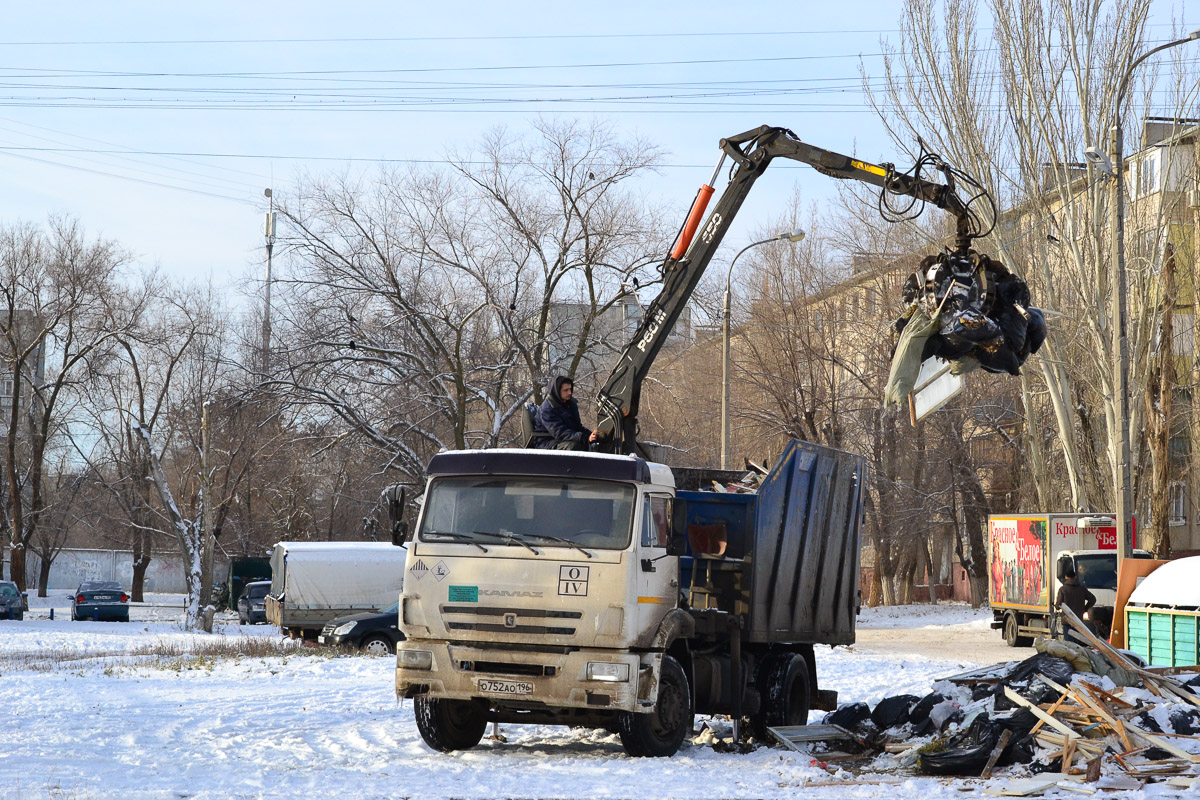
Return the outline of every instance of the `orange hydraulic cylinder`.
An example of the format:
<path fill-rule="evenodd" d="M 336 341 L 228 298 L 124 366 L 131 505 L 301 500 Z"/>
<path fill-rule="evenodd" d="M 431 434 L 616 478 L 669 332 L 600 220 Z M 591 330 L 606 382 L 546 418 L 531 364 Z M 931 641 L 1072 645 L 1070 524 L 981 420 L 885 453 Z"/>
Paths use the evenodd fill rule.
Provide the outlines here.
<path fill-rule="evenodd" d="M 700 188 L 679 239 L 671 252 L 670 257 L 675 260 L 680 259 L 686 252 L 698 228 L 709 201 L 714 192 L 714 187 L 704 184 Z"/>

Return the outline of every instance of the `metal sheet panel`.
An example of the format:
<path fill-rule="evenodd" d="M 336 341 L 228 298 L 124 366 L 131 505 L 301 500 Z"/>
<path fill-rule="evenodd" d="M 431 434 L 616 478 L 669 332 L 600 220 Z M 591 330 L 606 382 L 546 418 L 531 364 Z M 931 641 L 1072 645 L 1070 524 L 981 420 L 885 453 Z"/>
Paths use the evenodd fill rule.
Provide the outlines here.
<path fill-rule="evenodd" d="M 853 642 L 858 585 L 859 540 L 863 502 L 864 459 L 856 455 L 805 442 L 792 441 L 765 480 L 757 496 L 752 548 L 747 555 L 750 565 L 750 605 L 746 636 L 752 642 L 788 641 L 839 644 Z"/>

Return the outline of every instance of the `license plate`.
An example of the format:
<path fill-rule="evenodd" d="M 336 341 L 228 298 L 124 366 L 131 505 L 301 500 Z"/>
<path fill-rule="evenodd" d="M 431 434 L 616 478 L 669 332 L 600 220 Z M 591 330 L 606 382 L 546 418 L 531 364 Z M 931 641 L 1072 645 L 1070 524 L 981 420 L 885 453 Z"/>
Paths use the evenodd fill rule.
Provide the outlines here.
<path fill-rule="evenodd" d="M 486 679 L 480 679 L 478 682 L 479 691 L 495 694 L 518 695 L 529 695 L 533 693 L 533 684 L 528 682 Z"/>
<path fill-rule="evenodd" d="M 319 644 L 324 644 L 326 640 L 324 635 L 319 635 L 317 638 Z"/>
<path fill-rule="evenodd" d="M 92 599 L 95 600 L 100 600 L 105 601 L 114 599 L 114 596 L 110 595 L 94 595 Z"/>

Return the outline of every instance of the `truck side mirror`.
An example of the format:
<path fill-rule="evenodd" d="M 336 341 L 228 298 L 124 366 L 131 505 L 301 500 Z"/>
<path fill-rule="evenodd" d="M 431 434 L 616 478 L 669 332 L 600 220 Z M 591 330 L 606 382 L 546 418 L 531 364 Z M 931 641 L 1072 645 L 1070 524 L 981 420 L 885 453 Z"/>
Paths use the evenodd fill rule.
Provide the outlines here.
<path fill-rule="evenodd" d="M 397 546 L 402 546 L 408 541 L 409 535 L 408 523 L 404 520 L 406 509 L 405 503 L 406 491 L 404 487 L 397 485 L 386 490 L 388 513 L 392 528 L 392 545 Z"/>
<path fill-rule="evenodd" d="M 671 522 L 670 537 L 666 549 L 669 556 L 680 556 L 686 554 L 687 544 L 687 502 L 678 498 L 673 498 L 671 502 Z"/>

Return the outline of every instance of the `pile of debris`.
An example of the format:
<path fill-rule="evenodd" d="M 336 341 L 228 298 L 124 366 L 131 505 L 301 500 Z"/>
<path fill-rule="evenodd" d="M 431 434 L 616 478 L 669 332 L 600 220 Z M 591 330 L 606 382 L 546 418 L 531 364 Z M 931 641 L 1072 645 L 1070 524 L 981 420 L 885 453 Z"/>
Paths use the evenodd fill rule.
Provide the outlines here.
<path fill-rule="evenodd" d="M 724 482 L 715 480 L 711 482 L 713 491 L 720 493 L 751 494 L 758 492 L 768 472 L 764 466 L 746 459 L 746 468 L 750 471 L 737 481 L 731 482 Z"/>
<path fill-rule="evenodd" d="M 860 773 L 916 772 L 929 775 L 989 778 L 1001 767 L 1003 782 L 985 791 L 1022 797 L 1057 788 L 1088 795 L 1100 790 L 1141 789 L 1145 784 L 1163 782 L 1174 788 L 1200 789 L 1200 678 L 1200 667 L 1146 668 L 1091 633 L 1068 609 L 1063 618 L 1090 647 L 1072 642 L 1037 640 L 1038 653 L 1025 661 L 970 671 L 941 680 L 924 699 L 907 694 L 882 700 L 872 711 L 864 703 L 846 705 L 826 716 L 823 735 L 805 735 L 801 727 L 771 730 L 783 744 L 809 753 L 818 761 L 848 767 L 858 761 Z"/>

